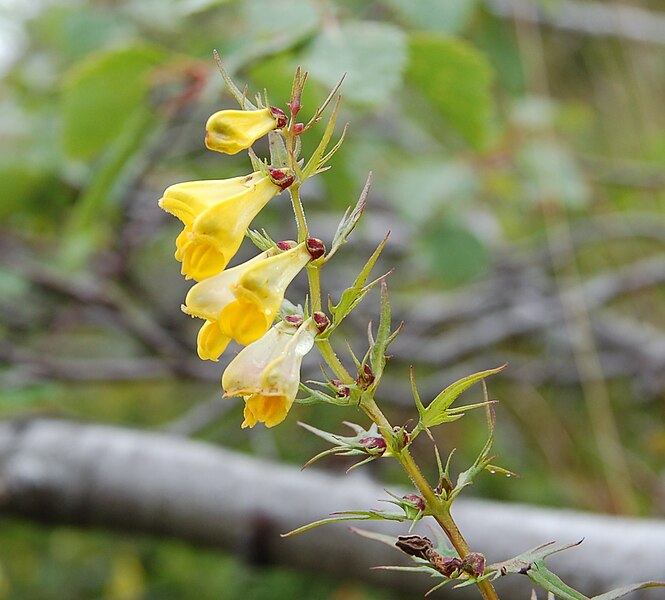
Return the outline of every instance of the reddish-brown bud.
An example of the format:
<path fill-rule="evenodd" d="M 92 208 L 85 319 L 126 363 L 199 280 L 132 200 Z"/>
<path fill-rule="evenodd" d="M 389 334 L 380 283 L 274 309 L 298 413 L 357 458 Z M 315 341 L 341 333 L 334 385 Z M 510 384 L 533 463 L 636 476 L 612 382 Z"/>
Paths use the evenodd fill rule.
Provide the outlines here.
<path fill-rule="evenodd" d="M 288 123 L 288 119 L 284 111 L 276 107 L 270 107 L 271 114 L 274 116 L 277 121 L 277 129 L 283 128 Z"/>
<path fill-rule="evenodd" d="M 282 190 L 284 190 L 290 186 L 295 181 L 295 177 L 291 171 L 287 169 L 270 168 L 269 173 L 272 181 Z"/>
<path fill-rule="evenodd" d="M 483 554 L 475 552 L 470 552 L 464 559 L 462 565 L 463 570 L 475 577 L 479 577 L 484 574 L 486 560 Z"/>
<path fill-rule="evenodd" d="M 350 388 L 344 384 L 341 380 L 337 379 L 332 379 L 330 382 L 335 388 L 337 395 L 341 397 L 350 397 Z"/>
<path fill-rule="evenodd" d="M 304 127 L 303 123 L 296 123 L 293 128 L 293 130 L 296 135 L 300 135 L 303 131 Z"/>
<path fill-rule="evenodd" d="M 369 365 L 365 364 L 359 372 L 356 382 L 358 384 L 359 388 L 364 390 L 368 388 L 375 380 L 375 376 L 372 371 Z"/>
<path fill-rule="evenodd" d="M 420 511 L 424 511 L 426 506 L 424 499 L 418 495 L 414 494 L 410 494 L 403 496 L 403 500 L 405 500 L 411 504 Z"/>
<path fill-rule="evenodd" d="M 276 247 L 283 251 L 285 251 L 289 250 L 293 248 L 297 245 L 297 242 L 290 240 L 284 240 L 284 241 L 277 242 Z"/>
<path fill-rule="evenodd" d="M 293 315 L 288 315 L 284 317 L 284 320 L 288 323 L 296 327 L 300 327 L 304 321 L 303 317 L 301 315 L 291 314 Z"/>
<path fill-rule="evenodd" d="M 313 260 L 315 260 L 319 258 L 325 254 L 325 247 L 323 243 L 320 239 L 314 238 L 308 238 L 306 241 L 306 246 Z"/>
<path fill-rule="evenodd" d="M 319 311 L 315 311 L 312 316 L 317 328 L 318 332 L 322 333 L 328 328 L 330 324 L 330 320 L 323 312 Z"/>
<path fill-rule="evenodd" d="M 451 577 L 457 571 L 463 570 L 462 569 L 463 562 L 457 557 L 444 557 L 437 553 L 431 553 L 429 561 L 435 569 L 447 577 Z"/>
<path fill-rule="evenodd" d="M 370 454 L 383 454 L 387 447 L 386 441 L 382 437 L 378 437 L 370 436 L 371 437 L 362 438 L 358 443 Z"/>

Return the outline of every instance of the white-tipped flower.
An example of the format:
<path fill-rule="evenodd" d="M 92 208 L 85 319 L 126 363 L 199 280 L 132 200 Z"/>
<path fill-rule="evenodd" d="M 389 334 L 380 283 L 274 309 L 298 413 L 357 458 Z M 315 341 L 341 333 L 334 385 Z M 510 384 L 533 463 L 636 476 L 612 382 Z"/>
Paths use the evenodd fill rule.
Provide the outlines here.
<path fill-rule="evenodd" d="M 295 399 L 299 387 L 302 358 L 312 349 L 317 331 L 312 319 L 308 319 L 294 332 L 293 327 L 283 322 L 273 327 L 262 337 L 242 350 L 227 367 L 221 379 L 225 397 L 242 396 L 245 402 L 243 427 L 253 427 L 258 422 L 263 422 L 268 427 L 273 427 L 284 420 Z"/>

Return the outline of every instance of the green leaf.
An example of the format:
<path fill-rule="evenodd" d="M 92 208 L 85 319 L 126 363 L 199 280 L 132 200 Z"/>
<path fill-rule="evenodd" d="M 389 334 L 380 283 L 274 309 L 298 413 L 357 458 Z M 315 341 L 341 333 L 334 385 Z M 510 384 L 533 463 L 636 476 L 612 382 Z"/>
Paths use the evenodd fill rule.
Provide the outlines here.
<path fill-rule="evenodd" d="M 453 287 L 461 285 L 482 275 L 487 271 L 490 260 L 489 251 L 483 240 L 465 226 L 446 219 L 432 224 L 424 229 L 421 241 L 421 249 L 426 255 L 426 259 L 431 272 L 435 276 L 445 285 Z"/>
<path fill-rule="evenodd" d="M 129 47 L 95 53 L 76 65 L 67 73 L 63 87 L 61 109 L 63 120 L 63 138 L 66 151 L 73 158 L 89 159 L 118 137 L 135 112 L 147 104 L 150 87 L 149 76 L 151 69 L 163 61 L 164 53 L 156 47 L 142 44 Z"/>
<path fill-rule="evenodd" d="M 488 140 L 493 109 L 491 86 L 493 79 L 493 71 L 485 56 L 463 40 L 436 34 L 416 34 L 410 37 L 410 61 L 407 71 L 407 78 L 431 103 L 453 128 L 475 148 L 482 148 Z"/>
<path fill-rule="evenodd" d="M 375 376 L 375 380 L 371 389 L 375 390 L 379 385 L 387 359 L 386 354 L 386 350 L 390 344 L 400 332 L 402 327 L 401 324 L 396 331 L 391 334 L 391 308 L 386 281 L 382 279 L 381 284 L 381 302 L 380 317 L 376 340 L 371 346 L 369 350 L 370 363 Z"/>
<path fill-rule="evenodd" d="M 372 175 L 371 171 L 368 175 L 365 185 L 353 210 L 350 207 L 346 210 L 333 238 L 330 250 L 325 257 L 325 263 L 333 256 L 340 247 L 346 243 L 348 237 L 354 229 L 363 213 L 366 205 L 367 199 L 372 181 Z"/>
<path fill-rule="evenodd" d="M 477 4 L 477 0 L 419 0 L 415 2 L 411 0 L 384 0 L 385 4 L 394 9 L 405 23 L 415 28 L 448 33 L 457 33 L 464 29 L 472 17 Z"/>
<path fill-rule="evenodd" d="M 332 332 L 364 298 L 374 286 L 385 278 L 387 274 L 380 277 L 366 285 L 367 279 L 374 265 L 378 259 L 389 237 L 389 232 L 372 254 L 356 278 L 352 286 L 344 290 L 337 305 L 333 305 L 329 300 L 329 309 L 333 319 L 331 326 L 318 338 L 320 339 L 326 339 Z"/>
<path fill-rule="evenodd" d="M 631 584 L 594 597 L 590 600 L 615 600 L 625 596 L 637 590 L 655 587 L 665 587 L 665 582 L 650 581 L 635 584 Z"/>
<path fill-rule="evenodd" d="M 366 520 L 374 520 L 368 516 L 350 515 L 348 516 L 344 516 L 330 517 L 313 522 L 291 531 L 280 535 L 283 538 L 294 536 L 313 529 L 320 526 L 332 523 L 345 521 Z"/>
<path fill-rule="evenodd" d="M 345 72 L 347 75 L 343 89 L 345 97 L 358 103 L 372 105 L 381 104 L 391 99 L 401 82 L 401 75 L 406 59 L 406 41 L 404 33 L 393 25 L 382 23 L 365 21 L 345 23 L 339 26 L 325 28 L 314 42 L 304 62 L 311 75 L 327 86 L 333 86 Z"/>
<path fill-rule="evenodd" d="M 577 546 L 581 544 L 583 540 L 573 543 L 560 546 L 556 546 L 554 541 L 543 544 L 535 548 L 529 550 L 515 557 L 499 563 L 495 563 L 488 565 L 486 570 L 496 572 L 496 577 L 502 576 L 509 573 L 524 574 L 531 566 L 535 562 L 555 554 Z"/>
<path fill-rule="evenodd" d="M 447 410 L 458 397 L 466 390 L 474 384 L 489 376 L 497 373 L 506 368 L 506 364 L 500 367 L 472 374 L 457 381 L 447 387 L 426 407 L 424 416 L 421 420 L 424 427 L 432 427 L 445 421 L 447 417 Z"/>
<path fill-rule="evenodd" d="M 566 584 L 555 574 L 546 567 L 543 560 L 539 559 L 532 563 L 531 568 L 525 573 L 532 581 L 547 591 L 555 594 L 555 596 L 561 600 L 589 600 L 589 597 L 584 595 Z"/>

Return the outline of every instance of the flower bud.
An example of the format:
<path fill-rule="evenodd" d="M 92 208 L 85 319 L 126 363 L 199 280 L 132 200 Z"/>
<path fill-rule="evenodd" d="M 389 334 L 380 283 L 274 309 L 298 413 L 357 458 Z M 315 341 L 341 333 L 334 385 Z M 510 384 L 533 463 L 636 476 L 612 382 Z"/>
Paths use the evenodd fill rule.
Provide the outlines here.
<path fill-rule="evenodd" d="M 270 177 L 273 183 L 283 191 L 295 182 L 295 177 L 290 169 L 286 169 L 270 168 L 269 171 Z"/>
<path fill-rule="evenodd" d="M 306 241 L 306 246 L 313 260 L 315 260 L 319 258 L 325 254 L 325 247 L 323 243 L 320 239 L 314 238 L 308 238 Z"/>
<path fill-rule="evenodd" d="M 319 334 L 324 332 L 328 328 L 330 324 L 330 320 L 323 312 L 319 311 L 315 311 L 312 316 L 318 332 Z"/>
<path fill-rule="evenodd" d="M 402 499 L 406 501 L 411 504 L 420 511 L 424 511 L 426 506 L 424 499 L 418 495 L 414 494 L 409 494 L 402 497 Z"/>
<path fill-rule="evenodd" d="M 288 315 L 284 317 L 284 321 L 295 327 L 300 327 L 304 321 L 304 320 L 303 316 L 294 314 L 290 315 Z"/>
<path fill-rule="evenodd" d="M 387 447 L 386 442 L 383 437 L 377 437 L 372 436 L 360 439 L 358 443 L 363 447 L 368 454 L 375 454 L 382 455 L 385 451 Z"/>
<path fill-rule="evenodd" d="M 276 244 L 277 248 L 278 248 L 283 251 L 287 251 L 297 246 L 297 242 L 290 240 L 284 240 L 286 241 L 281 241 Z"/>
<path fill-rule="evenodd" d="M 395 426 L 393 429 L 394 438 L 395 442 L 396 450 L 401 450 L 409 445 L 410 441 L 410 438 L 408 433 L 404 427 Z"/>
<path fill-rule="evenodd" d="M 463 563 L 458 557 L 445 557 L 435 552 L 432 552 L 429 559 L 431 565 L 442 574 L 447 577 L 451 577 L 458 571 L 462 570 Z"/>
<path fill-rule="evenodd" d="M 232 155 L 250 147 L 254 142 L 279 126 L 279 116 L 274 114 L 272 109 L 263 109 L 255 111 L 235 110 L 224 110 L 214 113 L 208 120 L 206 124 L 206 133 L 205 144 L 209 149 Z"/>
<path fill-rule="evenodd" d="M 304 127 L 303 123 L 296 123 L 293 128 L 294 132 L 296 135 L 300 135 L 303 131 Z"/>
<path fill-rule="evenodd" d="M 475 577 L 480 577 L 485 572 L 485 558 L 483 554 L 475 552 L 470 552 L 464 559 L 462 565 L 463 570 Z"/>
<path fill-rule="evenodd" d="M 270 107 L 270 111 L 272 115 L 276 119 L 277 123 L 276 125 L 276 129 L 280 129 L 287 125 L 288 120 L 286 114 L 280 109 L 276 107 Z"/>
<path fill-rule="evenodd" d="M 365 390 L 375 381 L 375 377 L 369 365 L 365 364 L 359 372 L 356 382 L 360 389 Z"/>
<path fill-rule="evenodd" d="M 344 384 L 341 380 L 337 379 L 332 379 L 330 382 L 336 390 L 337 395 L 341 397 L 350 397 L 350 388 Z"/>

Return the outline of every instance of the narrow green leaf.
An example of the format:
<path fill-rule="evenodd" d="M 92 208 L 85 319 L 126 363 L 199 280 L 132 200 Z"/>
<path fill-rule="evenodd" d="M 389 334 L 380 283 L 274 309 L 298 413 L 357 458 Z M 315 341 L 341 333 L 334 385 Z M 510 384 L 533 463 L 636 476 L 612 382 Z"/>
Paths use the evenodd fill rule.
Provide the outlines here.
<path fill-rule="evenodd" d="M 423 404 L 416 386 L 414 369 L 410 366 L 410 381 L 412 392 L 416 406 L 420 416 L 419 426 L 422 421 L 424 417 L 425 413 L 425 408 Z"/>
<path fill-rule="evenodd" d="M 542 560 L 547 557 L 580 545 L 583 540 L 574 543 L 558 546 L 556 546 L 554 541 L 548 542 L 537 547 L 529 550 L 515 557 L 499 563 L 494 563 L 487 566 L 487 570 L 496 572 L 496 577 L 510 573 L 518 573 L 522 574 L 528 570 L 532 564 L 538 560 Z"/>
<path fill-rule="evenodd" d="M 339 224 L 333 239 L 330 250 L 325 257 L 325 263 L 335 254 L 340 247 L 346 243 L 348 237 L 354 229 L 363 213 L 366 206 L 368 196 L 372 181 L 372 171 L 368 175 L 365 185 L 353 210 L 349 207 L 346 211 L 342 219 Z"/>
<path fill-rule="evenodd" d="M 291 531 L 280 535 L 283 538 L 294 536 L 324 525 L 337 522 L 360 520 L 366 520 L 372 517 L 363 517 L 353 515 L 355 516 L 348 516 L 330 517 L 313 522 Z"/>
<path fill-rule="evenodd" d="M 590 600 L 589 597 L 584 595 L 566 584 L 556 575 L 546 567 L 543 560 L 539 559 L 532 564 L 530 569 L 525 574 L 535 583 L 547 591 L 553 593 L 561 600 Z"/>
<path fill-rule="evenodd" d="M 385 278 L 390 272 L 385 274 L 366 285 L 365 284 L 374 265 L 379 257 L 387 242 L 389 234 L 389 232 L 377 247 L 364 266 L 356 278 L 352 286 L 344 290 L 337 305 L 333 305 L 329 300 L 329 309 L 333 318 L 333 322 L 323 335 L 323 339 L 329 336 L 332 332 L 343 320 L 364 298 L 367 294 L 374 286 Z"/>
<path fill-rule="evenodd" d="M 503 365 L 499 367 L 470 375 L 455 382 L 446 388 L 426 407 L 425 414 L 422 420 L 425 427 L 431 427 L 444 422 L 447 410 L 451 405 L 463 392 L 474 384 L 489 376 L 497 373 L 505 369 L 507 365 Z"/>
<path fill-rule="evenodd" d="M 341 100 L 341 96 L 338 96 L 329 119 L 323 135 L 317 147 L 311 155 L 302 172 L 302 179 L 303 181 L 314 174 L 318 170 L 321 165 L 321 160 L 333 135 L 338 113 Z"/>
<path fill-rule="evenodd" d="M 396 538 L 388 535 L 372 531 L 360 529 L 353 527 L 348 528 L 354 533 L 362 537 L 383 543 L 395 549 Z"/>
<path fill-rule="evenodd" d="M 390 336 L 391 324 L 391 307 L 386 280 L 381 280 L 380 317 L 376 340 L 370 350 L 370 362 L 375 378 L 375 387 L 378 387 L 386 361 L 385 353 L 387 349 L 388 340 Z"/>
<path fill-rule="evenodd" d="M 265 230 L 263 228 L 260 232 L 256 230 L 248 229 L 245 234 L 252 242 L 256 247 L 263 251 L 266 251 L 276 247 L 276 243 L 272 240 Z"/>
<path fill-rule="evenodd" d="M 615 600 L 625 596 L 637 590 L 655 587 L 665 587 L 665 582 L 650 581 L 646 582 L 631 584 L 594 597 L 590 600 Z"/>

